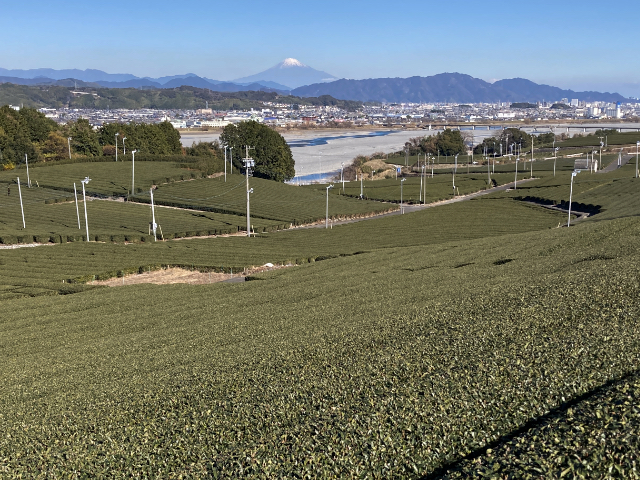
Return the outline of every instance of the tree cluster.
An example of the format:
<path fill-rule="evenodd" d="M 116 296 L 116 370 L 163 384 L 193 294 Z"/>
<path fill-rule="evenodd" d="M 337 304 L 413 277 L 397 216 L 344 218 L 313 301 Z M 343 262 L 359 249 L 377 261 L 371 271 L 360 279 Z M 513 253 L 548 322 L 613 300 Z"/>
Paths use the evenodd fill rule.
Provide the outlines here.
<path fill-rule="evenodd" d="M 180 133 L 168 122 L 164 122 L 157 124 L 145 124 L 139 123 L 121 124 L 113 123 L 102 125 L 96 134 L 97 141 L 105 154 L 111 154 L 111 149 L 104 149 L 104 147 L 112 146 L 115 147 L 117 132 L 118 144 L 119 148 L 122 148 L 122 140 L 126 137 L 125 145 L 128 150 L 135 149 L 146 154 L 159 155 L 169 155 L 182 153 L 182 147 L 180 141 Z"/>
<path fill-rule="evenodd" d="M 88 121 L 82 118 L 61 126 L 33 108 L 14 109 L 4 105 L 0 110 L 0 164 L 8 168 L 24 162 L 26 153 L 30 162 L 62 160 L 69 157 L 69 147 L 73 156 L 95 157 L 105 155 L 115 155 L 116 132 L 118 135 L 118 148 L 122 153 L 122 138 L 127 137 L 126 144 L 128 150 L 136 149 L 142 153 L 153 155 L 169 155 L 182 154 L 179 132 L 168 122 L 157 124 L 105 124 L 96 131 Z"/>
<path fill-rule="evenodd" d="M 249 156 L 255 160 L 255 166 L 253 172 L 255 176 L 282 182 L 292 179 L 295 175 L 294 160 L 289 146 L 281 135 L 267 126 L 254 121 L 250 121 L 237 124 L 230 124 L 225 127 L 220 137 L 221 143 L 231 148 L 233 165 L 240 169 L 244 168 L 242 160 L 245 156 L 247 146 L 252 147 L 249 151 Z"/>
<path fill-rule="evenodd" d="M 434 155 L 453 155 L 465 153 L 465 140 L 461 132 L 457 130 L 446 129 L 434 136 L 417 137 L 413 138 L 406 142 L 405 147 L 408 151 L 409 155 L 423 154 L 428 153 Z"/>
<path fill-rule="evenodd" d="M 37 161 L 43 157 L 43 149 L 50 138 L 50 134 L 54 133 L 58 128 L 57 124 L 36 110 L 25 108 L 16 111 L 8 106 L 2 106 L 0 110 L 0 163 L 6 165 L 24 162 L 25 154 L 33 161 Z"/>
<path fill-rule="evenodd" d="M 537 106 L 539 105 L 526 102 L 518 102 L 514 103 L 511 103 L 510 108 L 515 109 L 534 109 L 539 107 Z"/>

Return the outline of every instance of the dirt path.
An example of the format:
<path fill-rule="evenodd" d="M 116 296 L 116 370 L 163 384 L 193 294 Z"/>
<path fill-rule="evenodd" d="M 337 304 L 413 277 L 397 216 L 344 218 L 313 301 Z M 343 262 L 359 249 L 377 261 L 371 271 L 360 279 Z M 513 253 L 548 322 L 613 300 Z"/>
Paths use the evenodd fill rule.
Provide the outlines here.
<path fill-rule="evenodd" d="M 211 272 L 202 272 L 178 268 L 170 268 L 152 271 L 139 274 L 133 274 L 118 278 L 113 278 L 106 280 L 88 282 L 89 285 L 97 285 L 114 287 L 139 284 L 152 284 L 161 285 L 181 283 L 183 284 L 200 285 L 224 282 L 227 283 L 241 283 L 245 281 L 246 276 L 276 269 L 284 268 L 287 266 L 267 264 L 263 266 L 245 270 L 241 273 L 232 274 Z"/>

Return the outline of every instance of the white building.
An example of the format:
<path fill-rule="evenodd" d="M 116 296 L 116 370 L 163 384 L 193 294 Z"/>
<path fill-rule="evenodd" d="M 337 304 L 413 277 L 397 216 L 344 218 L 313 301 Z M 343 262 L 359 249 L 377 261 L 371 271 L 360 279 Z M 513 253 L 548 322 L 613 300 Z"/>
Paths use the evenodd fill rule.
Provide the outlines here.
<path fill-rule="evenodd" d="M 223 119 L 215 119 L 213 120 L 204 120 L 200 122 L 199 123 L 200 126 L 207 127 L 224 127 L 232 123 L 228 121 Z"/>

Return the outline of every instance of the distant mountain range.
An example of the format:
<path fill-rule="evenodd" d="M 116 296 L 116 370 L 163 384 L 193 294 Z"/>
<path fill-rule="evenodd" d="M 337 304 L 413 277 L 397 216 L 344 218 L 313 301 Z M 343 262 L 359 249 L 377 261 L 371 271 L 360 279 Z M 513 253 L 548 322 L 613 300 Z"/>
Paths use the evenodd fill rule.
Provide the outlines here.
<path fill-rule="evenodd" d="M 175 88 L 183 86 L 188 86 L 224 92 L 257 91 L 274 91 L 280 93 L 289 92 L 291 88 L 269 80 L 246 82 L 227 82 L 201 77 L 192 73 L 156 78 L 146 77 L 142 78 L 129 74 L 111 74 L 98 70 L 79 70 L 75 69 L 59 70 L 49 69 L 11 70 L 0 68 L 0 83 L 11 83 L 19 85 L 44 85 L 89 87 L 126 88 L 138 88 L 142 89 L 157 88 Z"/>
<path fill-rule="evenodd" d="M 605 101 L 609 102 L 628 101 L 625 97 L 616 93 L 584 92 L 576 92 L 546 85 L 540 85 L 528 80 L 519 78 L 503 80 L 492 83 L 460 73 L 445 73 L 427 77 L 389 78 L 358 80 L 341 79 L 330 83 L 320 83 L 300 87 L 291 91 L 293 95 L 304 97 L 316 97 L 322 95 L 329 95 L 341 99 L 395 103 L 405 102 L 418 103 L 444 102 L 457 103 L 473 103 L 520 102 L 555 101 L 563 98 L 587 101 Z"/>
<path fill-rule="evenodd" d="M 271 68 L 257 74 L 226 82 L 198 76 L 192 73 L 154 78 L 146 77 L 142 78 L 129 74 L 111 74 L 98 70 L 56 69 L 11 70 L 0 68 L 0 83 L 11 83 L 21 85 L 48 85 L 72 87 L 159 89 L 172 89 L 185 86 L 224 92 L 264 91 L 306 97 L 329 95 L 340 100 L 367 101 L 387 103 L 438 103 L 442 102 L 459 103 L 479 103 L 557 101 L 563 98 L 587 101 L 625 102 L 630 100 L 617 93 L 577 92 L 546 85 L 540 85 L 528 80 L 519 78 L 502 80 L 492 83 L 460 73 L 444 73 L 427 77 L 383 78 L 359 80 L 339 79 L 325 72 L 314 69 L 292 58 L 288 58 Z"/>

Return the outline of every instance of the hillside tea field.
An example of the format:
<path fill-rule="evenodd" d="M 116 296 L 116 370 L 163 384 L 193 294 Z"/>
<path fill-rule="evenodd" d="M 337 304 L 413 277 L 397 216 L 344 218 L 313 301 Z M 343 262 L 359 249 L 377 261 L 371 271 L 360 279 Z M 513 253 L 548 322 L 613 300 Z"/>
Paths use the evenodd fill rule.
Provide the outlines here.
<path fill-rule="evenodd" d="M 326 192 L 323 188 L 319 191 L 258 178 L 250 178 L 250 188 L 254 188 L 251 197 L 251 216 L 279 222 L 288 222 L 298 225 L 326 219 Z M 161 186 L 154 192 L 154 199 L 158 204 L 170 206 L 239 215 L 246 215 L 246 177 L 239 175 L 228 175 L 226 183 L 217 179 L 204 179 Z M 329 203 L 329 216 L 334 217 L 345 217 L 360 216 L 397 209 L 397 207 L 380 203 L 343 197 L 338 199 L 332 197 Z M 135 199 L 146 201 L 150 201 L 148 194 L 140 194 Z"/>
<path fill-rule="evenodd" d="M 397 246 L 399 242 L 407 246 L 421 245 L 426 248 L 453 240 L 465 240 L 555 227 L 566 218 L 560 213 L 507 199 L 503 200 L 477 200 L 430 209 L 412 214 L 408 224 L 405 216 L 397 215 L 376 220 L 338 226 L 332 229 L 298 229 L 262 234 L 250 241 L 245 237 L 198 239 L 186 241 L 153 242 L 153 237 L 145 236 L 146 242 L 126 245 L 120 244 L 75 242 L 41 248 L 13 250 L 0 250 L 0 264 L 3 270 L 0 282 L 4 289 L 0 297 L 74 292 L 94 287 L 75 284 L 96 278 L 102 279 L 173 265 L 208 271 L 238 271 L 246 267 L 262 265 L 269 262 L 276 264 L 302 264 L 324 259 Z M 159 221 L 166 219 L 164 210 L 158 214 Z M 510 223 L 504 222 L 502 215 L 509 215 Z M 174 211 L 183 218 L 188 212 Z M 148 207 L 139 206 L 144 216 Z M 437 224 L 442 225 L 437 230 L 432 227 Z"/>
<path fill-rule="evenodd" d="M 637 369 L 640 350 L 638 324 L 638 242 L 640 223 L 634 218 L 521 234 L 425 247 L 389 248 L 262 275 L 247 284 L 198 286 L 139 286 L 97 289 L 65 297 L 44 297 L 3 301 L 1 415 L 0 468 L 5 476 L 64 475 L 74 471 L 81 475 L 163 476 L 337 477 L 419 477 L 455 463 L 537 418 Z M 634 445 L 623 441 L 628 424 L 613 437 L 620 454 L 613 460 L 624 475 L 633 475 Z M 606 464 L 574 464 L 569 455 L 546 472 L 561 472 L 572 465 L 577 474 L 601 473 Z M 597 458 L 606 446 L 579 444 Z M 532 463 L 545 460 L 535 448 L 526 454 Z"/>
<path fill-rule="evenodd" d="M 92 179 L 86 186 L 86 193 L 107 196 L 125 196 L 131 191 L 132 169 L 131 155 L 128 155 L 128 161 L 75 163 L 66 165 L 31 165 L 29 171 L 29 176 L 33 187 L 50 188 L 67 192 L 67 196 L 73 196 L 73 185 L 75 181 L 77 190 L 82 193 L 81 180 L 88 176 Z M 201 176 L 200 172 L 183 168 L 178 163 L 157 161 L 135 161 L 135 189 L 149 190 L 151 186 L 168 182 L 185 180 Z M 0 191 L 0 195 L 4 194 L 8 184 L 16 182 L 17 176 L 25 187 L 27 180 L 27 175 L 25 167 L 13 170 L 0 172 L 0 188 L 5 184 Z M 15 189 L 17 195 L 17 185 L 13 185 Z"/>
<path fill-rule="evenodd" d="M 245 178 L 180 179 L 159 184 L 149 171 L 145 180 L 158 185 L 156 217 L 169 240 L 154 242 L 148 231 L 151 211 L 144 191 L 132 202 L 93 200 L 86 203 L 92 242 L 83 241 L 84 222 L 78 230 L 75 204 L 60 187 L 68 180 L 66 166 L 59 171 L 59 183 L 24 190 L 25 230 L 13 186 L 0 205 L 0 239 L 3 243 L 56 242 L 32 248 L 0 248 L 0 477 L 5 478 L 524 478 L 638 478 L 638 387 L 640 351 L 640 209 L 637 183 L 630 165 L 606 174 L 579 173 L 574 185 L 574 203 L 592 216 L 565 229 L 567 214 L 538 204 L 567 204 L 572 161 L 562 160 L 554 177 L 548 161 L 539 163 L 538 177 L 513 189 L 461 202 L 323 228 L 296 228 L 296 224 L 323 219 L 327 200 L 325 186 L 296 187 L 251 178 L 254 237 L 219 235 L 244 228 Z M 248 276 L 243 283 L 96 286 L 87 282 L 175 266 L 203 272 L 236 272 L 270 262 L 290 267 Z M 329 197 L 331 217 L 363 217 L 398 206 L 339 195 L 337 183 Z M 389 203 L 398 201 L 396 180 L 369 181 Z M 483 189 L 484 174 L 458 175 L 462 192 Z M 437 176 L 431 186 L 435 198 L 448 187 L 448 179 Z M 495 181 L 510 182 L 514 165 L 502 165 Z M 410 197 L 419 189 L 419 178 L 410 178 L 405 186 Z M 118 188 L 127 187 L 124 172 Z M 96 183 L 103 193 L 112 187 Z"/>
<path fill-rule="evenodd" d="M 364 198 L 379 201 L 400 203 L 401 197 L 401 177 L 397 179 L 384 179 L 372 181 L 363 181 L 362 190 Z M 453 198 L 453 176 L 451 172 L 435 172 L 433 179 L 430 175 L 422 181 L 426 184 L 426 203 L 430 203 Z M 455 183 L 457 188 L 456 195 L 464 195 L 486 189 L 488 185 L 488 177 L 486 172 L 483 174 L 471 174 L 461 173 L 456 176 Z M 420 192 L 421 179 L 417 176 L 407 177 L 402 188 L 402 198 L 405 203 L 422 203 Z M 329 193 L 335 196 L 342 196 L 359 197 L 361 190 L 360 181 L 345 182 L 344 193 L 341 182 L 335 182 L 334 187 Z M 514 174 L 497 174 L 492 176 L 498 185 L 505 184 L 514 181 Z M 327 185 L 310 185 L 302 188 L 322 191 Z"/>
<path fill-rule="evenodd" d="M 5 244 L 20 243 L 30 243 L 34 241 L 61 243 L 86 240 L 84 205 L 81 200 L 78 204 L 80 219 L 80 228 L 78 228 L 78 217 L 75 202 L 71 200 L 54 204 L 46 204 L 34 201 L 24 205 L 25 229 L 22 228 L 22 218 L 19 202 L 13 202 L 0 211 L 0 241 Z M 87 202 L 87 214 L 90 230 L 90 240 L 103 242 L 116 241 L 150 241 L 154 238 L 149 233 L 149 225 L 153 219 L 150 206 L 141 204 L 96 200 Z M 227 234 L 242 230 L 246 231 L 246 218 L 235 215 L 156 207 L 156 222 L 160 225 L 165 238 L 173 238 Z M 252 223 L 260 232 L 265 228 L 286 228 L 285 224 L 254 217 Z"/>

